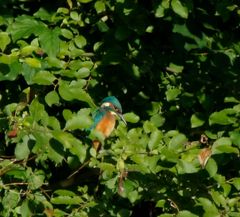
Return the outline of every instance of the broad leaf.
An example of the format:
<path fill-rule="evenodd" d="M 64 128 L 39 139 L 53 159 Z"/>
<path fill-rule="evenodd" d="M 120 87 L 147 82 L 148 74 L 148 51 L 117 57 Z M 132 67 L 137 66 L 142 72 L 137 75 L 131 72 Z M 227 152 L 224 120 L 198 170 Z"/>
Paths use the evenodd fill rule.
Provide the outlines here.
<path fill-rule="evenodd" d="M 183 3 L 179 0 L 172 0 L 171 3 L 171 4 L 173 11 L 181 17 L 186 19 L 187 17 L 188 19 L 188 8 L 182 4 Z"/>

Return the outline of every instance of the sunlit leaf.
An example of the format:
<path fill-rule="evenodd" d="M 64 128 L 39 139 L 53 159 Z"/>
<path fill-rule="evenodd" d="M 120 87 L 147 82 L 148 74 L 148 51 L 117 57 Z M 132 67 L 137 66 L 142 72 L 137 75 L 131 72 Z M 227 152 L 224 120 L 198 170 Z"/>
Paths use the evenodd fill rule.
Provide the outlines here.
<path fill-rule="evenodd" d="M 239 192 L 240 188 L 240 178 L 233 178 L 233 179 L 232 181 L 234 186 Z"/>
<path fill-rule="evenodd" d="M 233 115 L 235 114 L 235 111 L 232 109 L 224 109 L 218 112 L 215 112 L 210 115 L 209 120 L 210 125 L 216 124 L 223 125 L 228 125 L 233 123 L 237 120 L 236 119 Z"/>
<path fill-rule="evenodd" d="M 127 121 L 125 122 L 136 123 L 140 120 L 138 119 L 140 119 L 138 115 L 137 115 L 132 112 L 130 113 L 125 113 L 124 115 L 124 119 Z"/>
<path fill-rule="evenodd" d="M 211 217 L 209 216 L 215 217 L 219 216 L 219 214 L 218 210 L 214 204 L 213 203 L 213 202 L 206 198 L 201 197 L 199 198 L 198 199 L 203 208 L 205 212 L 204 216 L 208 216 Z"/>
<path fill-rule="evenodd" d="M 52 91 L 50 92 L 45 96 L 45 100 L 48 105 L 49 106 L 51 107 L 52 105 L 60 103 L 59 102 L 59 97 L 56 91 Z"/>
<path fill-rule="evenodd" d="M 184 211 L 181 211 L 175 216 L 180 217 L 195 217 L 199 216 L 187 210 L 182 210 Z"/>
<path fill-rule="evenodd" d="M 181 17 L 186 19 L 187 17 L 188 19 L 188 8 L 182 4 L 183 3 L 179 0 L 172 0 L 171 3 L 171 4 L 173 11 Z"/>
<path fill-rule="evenodd" d="M 7 32 L 0 32 L 0 48 L 2 52 L 4 51 L 6 47 L 11 41 L 11 40 Z"/>
<path fill-rule="evenodd" d="M 102 1 L 99 0 L 95 2 L 94 7 L 97 13 L 101 13 L 105 11 L 105 3 Z"/>
<path fill-rule="evenodd" d="M 29 58 L 25 58 L 25 63 L 29 65 L 30 67 L 37 68 L 41 68 L 41 63 L 38 59 L 34 58 L 27 57 Z"/>
<path fill-rule="evenodd" d="M 82 48 L 87 44 L 87 41 L 85 37 L 81 35 L 80 35 L 76 37 L 75 36 L 74 41 L 77 46 L 77 47 Z"/>
<path fill-rule="evenodd" d="M 52 85 L 54 80 L 57 78 L 54 75 L 48 71 L 40 71 L 38 72 L 37 72 L 33 78 L 33 82 L 40 85 Z"/>
<path fill-rule="evenodd" d="M 191 127 L 194 128 L 199 127 L 203 125 L 205 121 L 200 118 L 199 118 L 197 114 L 193 114 L 191 117 L 191 121 L 190 119 L 191 123 Z"/>
<path fill-rule="evenodd" d="M 156 130 L 152 132 L 150 138 L 148 145 L 149 149 L 152 150 L 156 148 L 158 148 L 162 146 L 163 133 L 161 131 L 157 130 Z"/>
<path fill-rule="evenodd" d="M 87 110 L 79 110 L 81 111 L 77 113 L 79 114 L 74 115 L 69 119 L 67 120 L 65 128 L 69 130 L 81 129 L 85 129 L 89 128 L 92 124 L 92 120 L 90 116 L 89 115 L 89 111 Z"/>
<path fill-rule="evenodd" d="M 83 3 L 88 3 L 92 1 L 93 0 L 77 0 L 78 2 Z"/>
<path fill-rule="evenodd" d="M 214 142 L 212 148 L 212 152 L 213 154 L 230 153 L 234 153 L 238 154 L 239 152 L 238 148 L 232 146 L 232 142 L 230 138 L 228 137 L 223 137 L 221 138 L 220 138 Z"/>
<path fill-rule="evenodd" d="M 172 88 L 174 89 L 168 89 L 165 94 L 166 94 L 167 101 L 171 101 L 176 100 L 178 96 L 181 92 L 181 90 L 177 88 Z"/>
<path fill-rule="evenodd" d="M 215 176 L 216 172 L 217 174 L 218 167 L 216 161 L 214 159 L 210 158 L 207 163 L 206 165 L 206 169 L 211 177 Z"/>
<path fill-rule="evenodd" d="M 78 205 L 83 202 L 82 198 L 78 196 L 59 196 L 51 198 L 51 203 L 61 205 L 61 204 L 68 205 Z"/>

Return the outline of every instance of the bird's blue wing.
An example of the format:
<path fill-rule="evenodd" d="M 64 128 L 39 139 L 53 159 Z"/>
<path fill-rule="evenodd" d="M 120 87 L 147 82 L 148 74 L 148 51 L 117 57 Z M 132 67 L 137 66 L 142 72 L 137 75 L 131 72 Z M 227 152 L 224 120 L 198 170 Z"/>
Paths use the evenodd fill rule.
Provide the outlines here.
<path fill-rule="evenodd" d="M 90 130 L 94 129 L 100 121 L 104 116 L 106 112 L 104 109 L 100 108 L 96 111 L 96 112 L 93 118 L 94 122 L 92 126 L 91 125 Z"/>

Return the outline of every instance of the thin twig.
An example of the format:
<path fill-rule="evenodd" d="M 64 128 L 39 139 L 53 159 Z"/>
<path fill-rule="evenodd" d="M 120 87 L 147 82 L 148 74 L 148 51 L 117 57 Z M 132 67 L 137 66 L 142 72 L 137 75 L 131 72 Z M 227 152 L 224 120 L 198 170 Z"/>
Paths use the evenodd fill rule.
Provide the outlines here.
<path fill-rule="evenodd" d="M 86 161 L 83 165 L 82 164 L 80 168 L 68 176 L 67 179 L 69 179 L 77 173 L 87 165 L 89 164 L 90 160 Z"/>

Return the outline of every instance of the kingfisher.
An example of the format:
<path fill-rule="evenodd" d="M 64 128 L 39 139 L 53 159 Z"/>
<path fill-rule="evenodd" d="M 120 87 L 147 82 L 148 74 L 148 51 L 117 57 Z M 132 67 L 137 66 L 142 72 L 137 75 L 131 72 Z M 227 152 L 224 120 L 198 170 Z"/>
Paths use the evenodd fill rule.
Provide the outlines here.
<path fill-rule="evenodd" d="M 91 128 L 91 130 L 95 129 L 96 131 L 101 132 L 104 137 L 104 139 L 110 136 L 110 135 L 114 129 L 116 122 L 116 117 L 118 117 L 123 121 L 126 126 L 127 124 L 122 114 L 122 107 L 118 99 L 114 96 L 108 96 L 101 101 L 101 105 L 96 112 L 95 116 L 94 117 L 94 122 Z M 100 141 L 96 140 L 94 141 L 93 142 L 93 146 L 97 152 L 100 148 Z"/>

